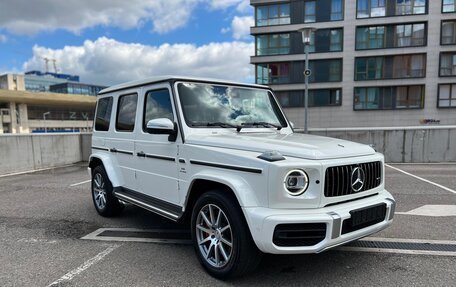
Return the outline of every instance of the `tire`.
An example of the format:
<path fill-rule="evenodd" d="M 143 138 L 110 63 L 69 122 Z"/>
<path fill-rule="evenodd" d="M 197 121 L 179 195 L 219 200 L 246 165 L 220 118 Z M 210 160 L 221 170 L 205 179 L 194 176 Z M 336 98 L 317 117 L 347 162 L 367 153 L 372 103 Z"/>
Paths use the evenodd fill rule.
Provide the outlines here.
<path fill-rule="evenodd" d="M 261 260 L 262 254 L 258 249 L 254 243 L 241 209 L 235 199 L 224 191 L 210 191 L 202 195 L 197 201 L 192 212 L 191 225 L 192 241 L 199 260 L 202 265 L 210 275 L 219 279 L 228 279 L 237 277 L 253 271 L 257 267 Z"/>
<path fill-rule="evenodd" d="M 94 168 L 92 172 L 92 177 L 91 190 L 93 202 L 96 210 L 101 216 L 107 217 L 111 217 L 119 214 L 123 209 L 124 205 L 114 196 L 112 184 L 109 179 L 103 166 L 100 165 Z"/>

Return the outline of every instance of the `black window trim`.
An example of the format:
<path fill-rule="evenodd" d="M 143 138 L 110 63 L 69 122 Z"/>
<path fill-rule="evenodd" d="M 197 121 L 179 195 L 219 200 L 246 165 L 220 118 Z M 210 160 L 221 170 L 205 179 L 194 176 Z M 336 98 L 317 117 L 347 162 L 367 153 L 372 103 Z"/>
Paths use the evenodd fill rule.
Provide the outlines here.
<path fill-rule="evenodd" d="M 415 21 L 411 22 L 405 22 L 390 24 L 367 25 L 360 25 L 355 27 L 355 51 L 364 51 L 375 50 L 396 49 L 412 48 L 427 47 L 428 45 L 428 21 Z M 410 24 L 425 24 L 424 39 L 424 44 L 422 45 L 411 46 L 397 47 L 372 48 L 360 49 L 356 47 L 356 46 L 358 39 L 357 34 L 358 36 L 357 29 L 359 28 L 363 28 L 378 27 L 382 26 L 385 27 L 385 38 L 387 37 L 386 28 L 388 26 L 390 26 L 409 25 Z M 386 41 L 386 39 L 383 40 Z"/>
<path fill-rule="evenodd" d="M 156 87 L 158 88 L 154 88 L 147 90 L 144 94 L 144 101 L 143 106 L 142 122 L 141 124 L 143 133 L 147 133 L 146 129 L 146 125 L 148 124 L 144 124 L 146 113 L 147 97 L 150 92 L 163 91 L 165 90 L 168 91 L 168 96 L 169 94 L 172 110 L 174 119 L 172 120 L 174 124 L 176 117 L 176 110 L 172 97 L 172 93 L 170 87 Z"/>
<path fill-rule="evenodd" d="M 425 13 L 419 14 L 415 14 L 397 15 L 388 15 L 376 17 L 358 17 L 358 6 L 359 0 L 356 0 L 356 9 L 355 13 L 357 21 L 358 20 L 362 20 L 375 19 L 380 18 L 378 19 L 385 18 L 411 16 L 417 16 L 428 15 L 429 13 L 429 1 L 431 0 L 426 0 Z M 385 13 L 386 15 L 387 7 L 387 0 L 385 0 Z M 443 6 L 442 4 L 442 8 L 443 10 Z"/>
<path fill-rule="evenodd" d="M 116 109 L 115 128 L 115 132 L 124 133 L 133 133 L 136 127 L 136 120 L 138 109 L 138 107 L 139 97 L 137 92 L 129 92 L 131 93 L 122 94 L 118 96 L 117 101 Z M 119 130 L 117 126 L 119 113 L 120 109 L 119 108 L 120 99 L 125 96 L 134 96 L 132 95 L 136 95 L 137 99 L 135 115 L 135 122 L 132 130 Z"/>
<path fill-rule="evenodd" d="M 100 132 L 109 132 L 111 128 L 112 113 L 114 106 L 114 99 L 112 95 L 111 96 L 99 97 L 97 100 L 96 110 L 95 110 L 93 122 L 93 131 Z M 111 113 L 109 121 L 108 129 L 106 130 L 97 130 L 96 127 L 97 114 L 99 106 L 99 101 L 107 98 L 111 98 L 112 101 L 111 106 Z"/>
<path fill-rule="evenodd" d="M 355 57 L 354 60 L 354 81 L 357 82 L 375 81 L 392 80 L 416 79 L 426 78 L 427 68 L 427 53 L 408 53 L 404 54 L 392 54 L 376 56 L 376 55 L 371 56 L 367 56 Z M 401 56 L 412 56 L 414 55 L 424 55 L 424 67 L 423 76 L 419 77 L 409 77 L 389 78 L 385 78 L 383 77 L 379 79 L 369 79 L 361 80 L 356 78 L 357 71 L 356 60 L 359 59 L 380 58 L 390 57 Z"/>
<path fill-rule="evenodd" d="M 425 108 L 426 86 L 427 85 L 423 83 L 421 84 L 397 85 L 386 85 L 378 86 L 380 85 L 368 86 L 357 86 L 353 88 L 353 111 L 357 112 L 380 111 L 391 111 L 412 110 L 421 110 Z M 401 87 L 407 87 L 407 94 L 409 89 L 409 88 L 413 86 L 418 86 L 422 87 L 421 107 L 405 108 L 388 108 L 366 109 L 355 109 L 355 92 L 357 88 L 387 88 L 392 87 L 396 88 Z"/>
<path fill-rule="evenodd" d="M 439 105 L 440 101 L 440 86 L 447 85 L 449 85 L 450 87 L 450 93 L 449 97 L 450 104 L 452 101 L 451 95 L 453 87 L 452 86 L 455 85 L 456 87 L 456 83 L 440 83 L 436 86 L 438 86 L 437 95 L 437 101 L 436 105 L 437 109 L 456 109 L 456 106 L 453 106 L 443 107 Z M 455 101 L 456 103 L 456 98 Z"/>

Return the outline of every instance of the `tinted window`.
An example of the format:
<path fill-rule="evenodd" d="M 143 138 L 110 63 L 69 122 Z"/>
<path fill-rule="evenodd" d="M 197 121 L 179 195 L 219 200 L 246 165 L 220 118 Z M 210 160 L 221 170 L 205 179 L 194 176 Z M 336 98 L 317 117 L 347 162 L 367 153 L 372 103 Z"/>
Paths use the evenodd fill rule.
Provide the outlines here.
<path fill-rule="evenodd" d="M 97 110 L 95 124 L 95 130 L 100 131 L 108 131 L 109 129 L 111 113 L 112 109 L 113 99 L 112 97 L 105 97 L 107 98 L 102 98 L 98 100 Z"/>
<path fill-rule="evenodd" d="M 174 122 L 173 108 L 172 107 L 171 100 L 168 89 L 161 90 L 151 91 L 147 93 L 146 97 L 144 114 L 143 127 L 144 131 L 148 121 L 159 118 L 167 118 Z"/>
<path fill-rule="evenodd" d="M 119 97 L 118 106 L 116 126 L 116 131 L 133 131 L 135 123 L 136 112 L 137 104 L 137 95 L 135 94 L 133 95 L 125 95 Z"/>

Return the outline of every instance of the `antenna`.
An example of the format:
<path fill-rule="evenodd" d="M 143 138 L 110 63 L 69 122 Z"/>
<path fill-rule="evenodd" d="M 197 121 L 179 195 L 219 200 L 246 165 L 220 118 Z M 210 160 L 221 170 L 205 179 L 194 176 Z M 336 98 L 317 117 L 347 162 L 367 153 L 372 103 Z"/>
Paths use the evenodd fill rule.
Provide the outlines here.
<path fill-rule="evenodd" d="M 47 74 L 49 71 L 49 62 L 52 62 L 53 64 L 54 72 L 57 73 L 58 73 L 57 65 L 56 64 L 57 60 L 52 58 L 45 57 L 41 57 L 41 56 L 39 57 L 45 61 L 45 70 Z"/>

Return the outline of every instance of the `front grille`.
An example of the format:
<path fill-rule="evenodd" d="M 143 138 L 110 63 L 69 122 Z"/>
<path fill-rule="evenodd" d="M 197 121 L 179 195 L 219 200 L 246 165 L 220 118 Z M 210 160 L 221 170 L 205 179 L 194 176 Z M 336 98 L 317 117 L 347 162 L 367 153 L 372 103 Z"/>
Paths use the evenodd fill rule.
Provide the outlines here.
<path fill-rule="evenodd" d="M 354 194 L 357 193 L 372 189 L 380 185 L 382 181 L 382 165 L 380 161 L 375 162 L 339 166 L 326 168 L 324 193 L 326 197 L 334 197 Z M 353 171 L 358 167 L 363 170 L 365 175 L 362 187 L 357 191 L 352 186 L 352 177 Z"/>
<path fill-rule="evenodd" d="M 277 225 L 274 231 L 273 238 L 273 243 L 278 246 L 286 247 L 297 246 L 312 246 L 317 244 L 323 240 L 326 236 L 326 223 L 301 223 L 299 224 L 281 224 Z"/>

